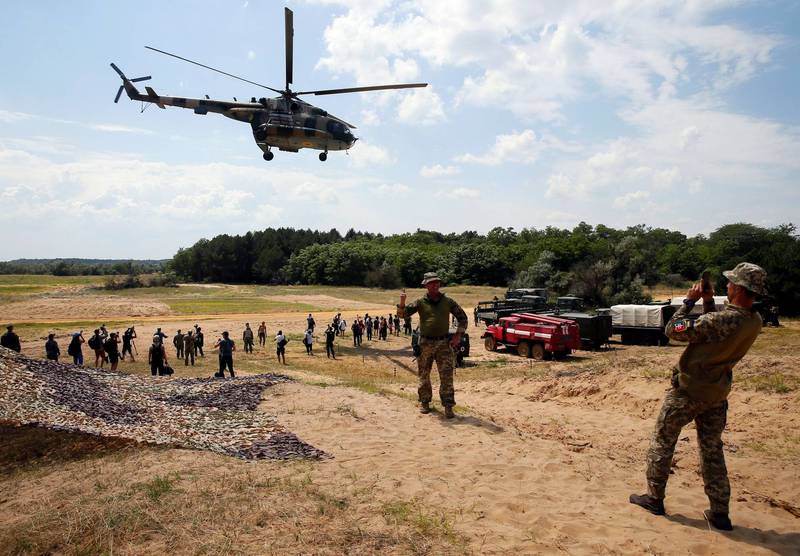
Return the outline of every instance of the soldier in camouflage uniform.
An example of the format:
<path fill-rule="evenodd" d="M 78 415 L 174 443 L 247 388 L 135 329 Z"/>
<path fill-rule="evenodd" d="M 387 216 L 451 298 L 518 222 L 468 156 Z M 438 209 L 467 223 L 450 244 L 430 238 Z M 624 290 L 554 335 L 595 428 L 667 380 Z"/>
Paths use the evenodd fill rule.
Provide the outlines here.
<path fill-rule="evenodd" d="M 453 407 L 455 403 L 453 379 L 454 359 L 454 347 L 459 345 L 461 336 L 465 331 L 469 321 L 462 308 L 454 301 L 439 290 L 441 282 L 436 273 L 425 273 L 422 284 L 427 288 L 427 295 L 407 305 L 405 291 L 401 295 L 397 315 L 401 318 L 406 318 L 418 312 L 420 316 L 420 338 L 419 343 L 420 353 L 417 359 L 419 382 L 418 393 L 422 413 L 429 413 L 432 394 L 430 374 L 435 359 L 440 379 L 440 397 L 447 418 L 454 418 Z M 457 329 L 452 339 L 448 341 L 450 314 L 457 318 Z"/>
<path fill-rule="evenodd" d="M 655 431 L 647 456 L 647 495 L 631 495 L 630 501 L 657 515 L 665 514 L 663 501 L 675 447 L 683 426 L 695 421 L 701 458 L 701 472 L 711 508 L 703 513 L 710 524 L 720 530 L 732 530 L 729 514 L 730 487 L 723 452 L 722 433 L 726 425 L 728 404 L 727 399 L 732 383 L 732 369 L 747 352 L 760 332 L 762 325 L 761 317 L 752 307 L 756 295 L 766 295 L 765 281 L 766 273 L 760 266 L 741 262 L 733 270 L 722 273 L 728 279 L 727 294 L 729 302 L 723 311 L 716 311 L 711 287 L 704 290 L 701 283 L 695 284 L 688 292 L 683 304 L 666 326 L 665 334 L 673 340 L 689 342 L 673 372 L 671 389 L 666 396 L 656 423 Z M 702 297 L 704 314 L 695 320 L 687 318 L 693 307 Z"/>

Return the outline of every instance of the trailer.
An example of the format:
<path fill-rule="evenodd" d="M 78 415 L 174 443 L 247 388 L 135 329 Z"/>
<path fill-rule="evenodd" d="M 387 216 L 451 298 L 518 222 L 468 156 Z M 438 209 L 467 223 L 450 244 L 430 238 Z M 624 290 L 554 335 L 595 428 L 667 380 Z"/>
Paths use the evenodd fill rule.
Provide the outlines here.
<path fill-rule="evenodd" d="M 522 357 L 532 357 L 539 360 L 549 357 L 561 358 L 569 354 L 575 349 L 580 349 L 581 341 L 578 324 L 571 320 L 554 316 L 531 313 L 514 313 L 509 316 L 500 318 L 498 322 L 487 327 L 482 336 L 487 351 L 496 351 L 499 345 L 509 350 L 515 350 Z"/>
<path fill-rule="evenodd" d="M 614 334 L 620 334 L 622 344 L 647 345 L 654 345 L 663 346 L 669 344 L 669 339 L 664 333 L 666 325 L 678 309 L 684 303 L 682 299 L 675 298 L 664 302 L 654 302 L 644 305 L 613 305 L 609 310 L 612 320 L 612 329 Z M 702 313 L 702 303 L 698 303 L 687 316 L 688 320 L 699 317 Z M 714 296 L 716 310 L 722 310 L 727 300 L 727 296 Z"/>
<path fill-rule="evenodd" d="M 615 305 L 610 308 L 610 314 L 612 321 L 612 330 L 614 334 L 620 334 L 622 344 L 645 345 L 667 345 L 669 340 L 663 332 L 666 324 L 674 313 L 677 308 L 664 304 L 641 305 L 629 304 Z"/>

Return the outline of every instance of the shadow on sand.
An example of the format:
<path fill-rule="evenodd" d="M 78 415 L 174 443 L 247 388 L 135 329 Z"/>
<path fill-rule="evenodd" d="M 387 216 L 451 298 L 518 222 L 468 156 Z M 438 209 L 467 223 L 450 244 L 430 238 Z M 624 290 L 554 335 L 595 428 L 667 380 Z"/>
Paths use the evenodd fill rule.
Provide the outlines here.
<path fill-rule="evenodd" d="M 455 418 L 451 419 L 446 419 L 443 412 L 432 406 L 431 413 L 438 417 L 442 425 L 450 427 L 469 426 L 479 427 L 484 429 L 493 434 L 504 432 L 504 428 L 491 421 L 472 415 L 466 415 L 457 413 Z"/>
<path fill-rule="evenodd" d="M 667 519 L 678 524 L 706 531 L 715 534 L 721 534 L 733 541 L 752 545 L 772 551 L 782 556 L 797 556 L 800 552 L 800 532 L 791 532 L 783 533 L 772 530 L 763 530 L 734 525 L 734 530 L 729 532 L 718 531 L 710 527 L 705 519 L 692 518 L 679 514 L 666 515 Z"/>

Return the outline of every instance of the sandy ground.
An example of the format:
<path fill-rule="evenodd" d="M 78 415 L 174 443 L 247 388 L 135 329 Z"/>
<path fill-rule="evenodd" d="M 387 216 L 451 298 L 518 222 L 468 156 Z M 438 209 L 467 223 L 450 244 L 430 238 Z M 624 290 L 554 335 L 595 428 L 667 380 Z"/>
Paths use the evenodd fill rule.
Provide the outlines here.
<path fill-rule="evenodd" d="M 736 528 L 731 534 L 709 530 L 701 511 L 708 507 L 700 478 L 694 426 L 686 427 L 678 445 L 666 502 L 668 516 L 658 518 L 628 503 L 628 494 L 644 492 L 644 455 L 667 384 L 665 374 L 680 354 L 680 348 L 623 347 L 607 352 L 580 352 L 564 362 L 532 362 L 510 355 L 484 352 L 477 330 L 470 329 L 473 345 L 472 365 L 498 362 L 484 376 L 469 370 L 456 372 L 459 416 L 446 421 L 439 412 L 421 416 L 415 405 L 416 389 L 409 381 L 390 384 L 388 394 L 368 393 L 314 372 L 297 341 L 289 346 L 290 367 L 279 368 L 299 381 L 266 391 L 262 405 L 300 438 L 333 455 L 333 459 L 309 465 L 314 481 L 332 491 L 342 488 L 349 476 L 370 484 L 376 501 L 415 498 L 446 509 L 458 530 L 469 539 L 469 551 L 476 554 L 800 554 L 800 518 L 780 506 L 800 508 L 800 397 L 795 390 L 781 394 L 734 387 L 724 440 L 733 494 L 731 516 Z M 259 315 L 164 317 L 167 334 L 200 321 L 209 339 L 228 328 L 238 340 L 245 319 L 255 328 L 261 319 Z M 748 356 L 736 372 L 745 377 L 777 369 L 797 373 L 800 356 L 777 350 Z M 398 338 L 364 355 L 410 374 L 413 370 L 406 338 Z M 306 314 L 282 313 L 267 317 L 269 338 L 279 329 L 300 334 Z M 184 451 L 171 450 L 141 457 L 169 461 L 165 469 L 184 466 L 192 458 Z M 132 318 L 139 326 L 143 343 L 159 317 Z M 356 313 L 388 313 L 391 307 L 358 307 L 344 313 L 349 323 Z M 263 462 L 248 468 L 269 475 L 279 464 Z M 221 462 L 219 457 L 199 453 L 195 461 Z M 40 345 L 39 339 L 25 338 L 25 351 Z M 252 360 L 274 357 L 269 349 L 255 353 Z M 354 367 L 361 363 L 351 356 L 338 365 Z M 239 355 L 239 368 L 248 373 L 247 357 Z M 334 313 L 314 314 L 320 325 Z M 33 485 L 19 487 L 26 497 Z M 242 543 L 257 552 L 259 544 Z"/>
<path fill-rule="evenodd" d="M 679 446 L 675 473 L 671 478 L 666 517 L 656 517 L 627 503 L 629 493 L 644 491 L 644 453 L 653 423 L 653 415 L 663 387 L 641 383 L 625 389 L 626 402 L 599 403 L 597 407 L 586 407 L 580 399 L 529 399 L 538 388 L 517 380 L 461 385 L 460 400 L 468 405 L 466 412 L 450 422 L 439 414 L 421 415 L 406 401 L 392 397 L 370 395 L 348 388 L 314 388 L 300 384 L 280 385 L 277 401 L 270 398 L 264 404 L 284 406 L 281 422 L 305 440 L 335 455 L 337 459 L 315 466 L 315 480 L 333 486 L 345 474 L 375 477 L 375 496 L 418 496 L 445 504 L 480 554 L 535 554 L 544 553 L 599 554 L 623 553 L 630 554 L 800 554 L 800 520 L 785 510 L 771 507 L 760 494 L 775 493 L 797 503 L 800 499 L 799 468 L 727 452 L 734 495 L 732 514 L 737 529 L 728 535 L 709 530 L 701 512 L 707 505 L 700 478 L 693 431 L 687 429 Z M 764 431 L 763 423 L 748 421 L 747 396 L 735 395 L 731 401 L 730 422 L 734 424 L 725 436 L 729 447 L 752 430 Z M 766 412 L 768 421 L 780 421 L 782 400 Z M 647 416 L 631 415 L 642 405 Z M 796 413 L 790 425 L 796 431 L 798 427 Z"/>
<path fill-rule="evenodd" d="M 0 305 L 0 321 L 4 321 L 20 323 L 25 322 L 47 322 L 70 321 L 94 319 L 101 321 L 122 318 L 169 315 L 174 314 L 167 304 L 158 301 L 99 295 L 77 300 L 74 296 L 52 296 L 4 304 Z"/>

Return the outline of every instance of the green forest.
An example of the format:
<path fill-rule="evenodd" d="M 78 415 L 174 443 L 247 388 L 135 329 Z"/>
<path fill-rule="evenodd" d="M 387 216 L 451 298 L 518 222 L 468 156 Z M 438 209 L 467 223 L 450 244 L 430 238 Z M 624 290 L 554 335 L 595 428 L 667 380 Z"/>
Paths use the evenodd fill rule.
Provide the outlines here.
<path fill-rule="evenodd" d="M 800 313 L 800 239 L 793 224 L 767 228 L 743 223 L 724 225 L 710 234 L 688 237 L 681 232 L 639 225 L 622 229 L 581 223 L 572 229 L 495 228 L 483 235 L 473 231 L 447 234 L 424 230 L 387 236 L 351 230 L 342 236 L 336 229 L 326 232 L 280 228 L 204 239 L 177 253 L 166 267 L 185 280 L 242 283 L 316 284 L 389 288 L 418 285 L 424 272 L 437 270 L 445 284 L 539 287 L 545 286 L 558 295 L 576 294 L 595 306 L 648 301 L 645 287 L 665 283 L 679 286 L 710 269 L 721 294 L 725 282 L 721 272 L 743 261 L 756 263 L 767 269 L 770 294 L 784 315 Z"/>

